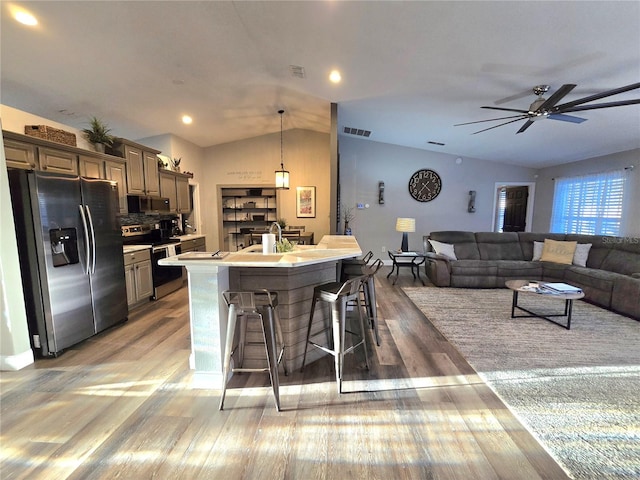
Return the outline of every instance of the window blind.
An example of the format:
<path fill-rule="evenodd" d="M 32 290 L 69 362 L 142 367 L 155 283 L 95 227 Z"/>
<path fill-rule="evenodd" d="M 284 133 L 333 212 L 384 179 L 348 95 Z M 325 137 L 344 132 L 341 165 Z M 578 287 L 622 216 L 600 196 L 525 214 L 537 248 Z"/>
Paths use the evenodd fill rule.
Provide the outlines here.
<path fill-rule="evenodd" d="M 620 235 L 626 175 L 624 170 L 612 171 L 575 177 L 556 179 L 550 229 L 551 232 L 599 235 Z"/>
<path fill-rule="evenodd" d="M 504 226 L 504 217 L 506 209 L 506 187 L 502 187 L 498 189 L 498 205 L 497 212 L 496 232 L 503 232 Z"/>

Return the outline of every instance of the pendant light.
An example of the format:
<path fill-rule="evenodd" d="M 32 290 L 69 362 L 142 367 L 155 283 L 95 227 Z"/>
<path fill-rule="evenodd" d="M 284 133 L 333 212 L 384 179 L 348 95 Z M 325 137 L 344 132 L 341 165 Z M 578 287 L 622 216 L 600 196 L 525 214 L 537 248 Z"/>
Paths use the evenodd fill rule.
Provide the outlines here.
<path fill-rule="evenodd" d="M 284 169 L 283 160 L 283 121 L 282 116 L 285 110 L 279 110 L 280 118 L 281 129 L 280 134 L 280 155 L 281 159 L 280 166 L 280 170 L 275 170 L 275 185 L 276 189 L 281 189 L 285 190 L 289 189 L 289 171 Z"/>

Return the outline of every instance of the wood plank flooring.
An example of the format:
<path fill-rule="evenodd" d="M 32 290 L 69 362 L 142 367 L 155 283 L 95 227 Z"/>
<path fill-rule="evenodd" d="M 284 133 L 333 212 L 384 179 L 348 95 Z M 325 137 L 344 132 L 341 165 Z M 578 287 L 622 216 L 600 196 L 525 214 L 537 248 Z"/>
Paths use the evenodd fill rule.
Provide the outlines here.
<path fill-rule="evenodd" d="M 382 345 L 377 348 L 369 335 L 370 371 L 365 370 L 362 353 L 346 357 L 344 395 L 337 394 L 331 357 L 325 357 L 286 377 L 280 374 L 282 413 L 275 410 L 267 375 L 261 374 L 237 374 L 230 383 L 223 412 L 218 411 L 219 391 L 192 388 L 193 375 L 188 366 L 190 343 L 187 288 L 135 310 L 126 323 L 83 342 L 54 359 L 44 359 L 19 372 L 1 372 L 0 423 L 0 479 L 345 479 L 568 479 L 564 472 L 403 293 L 399 285 L 417 285 L 409 274 L 402 272 L 396 286 L 386 279 L 387 267 L 375 277 Z"/>

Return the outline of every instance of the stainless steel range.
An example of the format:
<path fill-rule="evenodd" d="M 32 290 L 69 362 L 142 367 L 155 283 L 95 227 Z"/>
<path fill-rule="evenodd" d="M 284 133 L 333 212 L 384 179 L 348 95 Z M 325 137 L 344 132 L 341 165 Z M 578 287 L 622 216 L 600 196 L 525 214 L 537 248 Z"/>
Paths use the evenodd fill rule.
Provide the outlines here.
<path fill-rule="evenodd" d="M 122 227 L 123 241 L 124 245 L 149 245 L 152 249 L 152 271 L 154 290 L 154 295 L 151 297 L 155 300 L 164 296 L 182 287 L 183 283 L 183 276 L 182 267 L 168 267 L 157 265 L 160 259 L 176 255 L 181 253 L 181 245 L 179 240 L 170 238 L 166 229 L 157 229 L 153 228 L 149 225 L 130 225 Z"/>

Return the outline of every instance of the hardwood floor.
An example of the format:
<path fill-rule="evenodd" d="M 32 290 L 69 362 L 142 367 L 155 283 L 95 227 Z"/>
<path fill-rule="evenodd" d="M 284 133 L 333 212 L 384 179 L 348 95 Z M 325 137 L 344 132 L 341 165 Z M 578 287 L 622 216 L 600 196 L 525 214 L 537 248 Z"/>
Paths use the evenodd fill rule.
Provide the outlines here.
<path fill-rule="evenodd" d="M 128 322 L 83 342 L 54 359 L 44 359 L 20 372 L 1 372 L 0 475 L 1 479 L 240 479 L 322 479 L 345 478 L 382 479 L 568 479 L 564 472 L 403 293 L 398 286 L 413 284 L 411 275 L 403 271 L 395 287 L 385 278 L 388 266 L 375 277 L 382 345 L 378 348 L 369 336 L 371 371 L 365 369 L 362 355 L 346 357 L 344 395 L 337 394 L 331 357 L 326 357 L 281 378 L 281 414 L 275 410 L 267 375 L 261 374 L 237 374 L 230 383 L 223 412 L 218 411 L 219 390 L 192 389 L 192 373 L 188 367 L 190 343 L 187 288 L 133 311 Z"/>

